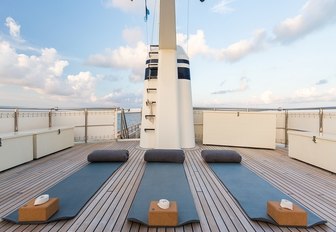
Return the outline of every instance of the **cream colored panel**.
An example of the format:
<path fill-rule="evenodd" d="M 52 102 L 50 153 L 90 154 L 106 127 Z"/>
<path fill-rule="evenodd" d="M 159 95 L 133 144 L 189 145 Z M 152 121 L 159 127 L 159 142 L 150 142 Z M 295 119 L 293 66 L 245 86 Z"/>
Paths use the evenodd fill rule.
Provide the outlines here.
<path fill-rule="evenodd" d="M 207 144 L 233 146 L 251 147 L 275 149 L 276 123 L 276 117 L 274 113 L 233 112 L 207 111 L 203 111 L 203 143 Z"/>
<path fill-rule="evenodd" d="M 0 134 L 1 141 L 0 152 L 0 171 L 2 171 L 16 166 L 27 162 L 33 160 L 33 135 L 24 133 L 10 133 L 6 134 Z"/>
<path fill-rule="evenodd" d="M 39 158 L 47 155 L 64 149 L 70 147 L 74 145 L 74 129 L 73 127 L 69 128 L 58 128 L 54 127 L 56 128 L 50 128 L 38 130 L 37 129 L 34 133 L 34 159 Z"/>
<path fill-rule="evenodd" d="M 315 133 L 304 132 L 288 131 L 289 147 L 289 157 L 290 157 L 309 163 L 313 165 L 330 171 L 336 173 L 336 135 L 328 134 L 324 134 L 320 135 Z"/>

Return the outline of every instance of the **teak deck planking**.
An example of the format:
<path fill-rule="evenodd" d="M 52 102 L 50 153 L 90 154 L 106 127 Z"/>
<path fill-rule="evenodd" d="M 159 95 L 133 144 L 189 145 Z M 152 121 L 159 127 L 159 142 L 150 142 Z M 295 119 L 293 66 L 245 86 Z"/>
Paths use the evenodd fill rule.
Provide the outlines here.
<path fill-rule="evenodd" d="M 145 169 L 145 163 L 143 156 L 145 150 L 140 148 L 138 141 L 124 141 L 92 144 L 78 144 L 73 147 L 11 169 L 0 173 L 0 217 L 5 216 L 25 203 L 87 164 L 86 158 L 89 153 L 98 149 L 128 149 L 130 153 L 130 159 L 120 169 L 116 171 L 89 201 L 74 219 L 38 225 L 18 225 L 4 221 L 0 221 L 0 231 L 168 231 L 184 232 L 191 231 L 270 231 L 275 232 L 332 231 L 336 231 L 336 175 L 288 157 L 286 149 L 281 148 L 274 150 L 197 145 L 194 149 L 185 149 L 186 159 L 184 165 L 185 170 L 200 220 L 201 222 L 173 228 L 163 228 L 149 227 L 127 221 L 127 214 L 135 195 Z M 289 195 L 306 207 L 328 221 L 327 225 L 316 226 L 312 228 L 279 227 L 266 223 L 251 221 L 245 214 L 235 200 L 202 159 L 200 154 L 202 149 L 233 149 L 239 152 L 243 157 L 242 164 L 246 166 L 273 185 Z"/>

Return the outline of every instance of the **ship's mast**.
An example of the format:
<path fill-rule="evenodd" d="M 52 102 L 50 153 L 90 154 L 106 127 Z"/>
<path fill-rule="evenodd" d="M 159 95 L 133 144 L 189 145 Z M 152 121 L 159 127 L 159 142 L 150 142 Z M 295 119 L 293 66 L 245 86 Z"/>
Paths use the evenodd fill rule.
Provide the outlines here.
<path fill-rule="evenodd" d="M 176 31 L 175 8 L 175 0 L 160 0 L 159 35 L 159 53 L 158 76 L 157 108 L 156 127 L 156 148 L 170 148 L 174 149 L 181 148 L 179 128 L 180 126 L 179 122 L 178 91 L 176 44 Z"/>
<path fill-rule="evenodd" d="M 157 55 L 158 56 L 157 79 L 153 80 L 145 78 L 143 108 L 143 114 L 155 97 L 155 114 L 151 103 L 150 108 L 151 115 L 143 115 L 141 137 L 140 142 L 140 146 L 146 148 L 172 149 L 191 148 L 195 146 L 194 128 L 193 121 L 193 112 L 191 96 L 191 89 L 190 78 L 186 79 L 178 79 L 177 56 L 176 33 L 175 0 L 160 0 L 159 33 L 159 43 Z M 154 128 L 146 127 L 153 124 Z M 149 54 L 149 63 L 151 59 Z"/>

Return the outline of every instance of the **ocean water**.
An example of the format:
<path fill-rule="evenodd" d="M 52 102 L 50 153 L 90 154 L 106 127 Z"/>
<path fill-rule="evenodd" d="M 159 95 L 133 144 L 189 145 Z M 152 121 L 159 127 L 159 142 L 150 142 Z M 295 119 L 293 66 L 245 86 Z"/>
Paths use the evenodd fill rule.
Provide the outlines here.
<path fill-rule="evenodd" d="M 141 123 L 141 114 L 140 112 L 134 113 L 129 113 L 125 112 L 125 115 L 128 128 L 129 127 L 133 125 Z M 121 115 L 122 114 L 118 113 L 117 124 L 118 122 L 117 129 L 120 130 L 121 122 Z"/>

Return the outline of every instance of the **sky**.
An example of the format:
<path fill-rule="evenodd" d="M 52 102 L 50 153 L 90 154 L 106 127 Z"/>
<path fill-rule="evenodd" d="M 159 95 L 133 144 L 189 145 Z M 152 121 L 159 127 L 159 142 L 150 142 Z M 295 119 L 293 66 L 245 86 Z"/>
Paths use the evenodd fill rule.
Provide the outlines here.
<path fill-rule="evenodd" d="M 218 107 L 279 108 L 336 106 L 336 0 L 260 0 L 256 1 L 236 0 L 177 0 L 176 5 L 176 21 L 178 45 L 182 46 L 190 57 L 190 64 L 193 107 Z M 52 107 L 108 107 L 141 108 L 142 100 L 145 62 L 149 45 L 158 43 L 159 0 L 146 0 L 150 14 L 145 22 L 145 0 L 97 0 L 93 1 L 71 0 L 0 0 L 0 106 L 35 107 L 47 108 Z"/>

